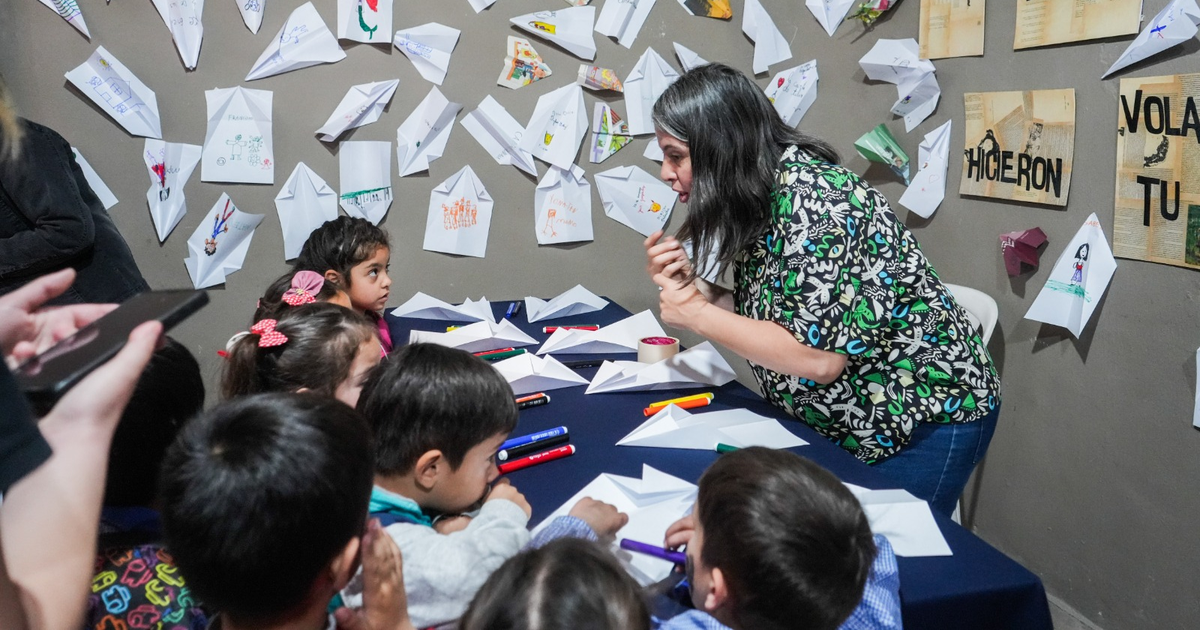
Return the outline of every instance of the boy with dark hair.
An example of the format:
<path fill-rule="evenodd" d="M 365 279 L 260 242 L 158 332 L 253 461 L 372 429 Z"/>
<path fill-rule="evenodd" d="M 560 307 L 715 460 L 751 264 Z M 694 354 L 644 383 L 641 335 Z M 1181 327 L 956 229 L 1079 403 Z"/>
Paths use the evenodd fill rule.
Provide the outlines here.
<path fill-rule="evenodd" d="M 527 525 L 531 510 L 523 496 L 504 480 L 492 486 L 499 473 L 494 460 L 499 447 L 516 425 L 518 416 L 511 387 L 492 366 L 464 351 L 430 344 L 411 344 L 398 349 L 369 376 L 357 405 L 375 432 L 375 487 L 371 494 L 371 513 L 379 518 L 404 554 L 407 598 L 413 623 L 421 628 L 458 619 L 489 575 L 530 541 Z M 586 498 L 541 533 L 534 545 L 563 535 L 588 538 L 612 536 L 628 519 L 610 505 Z M 360 589 L 357 579 L 342 593 L 348 606 L 357 607 Z M 432 516 L 456 516 L 478 507 L 477 516 L 434 523 Z"/>
<path fill-rule="evenodd" d="M 160 494 L 166 539 L 177 563 L 198 598 L 220 613 L 209 628 L 325 628 L 329 623 L 327 608 L 336 592 L 344 587 L 357 568 L 360 547 L 373 549 L 370 530 L 364 538 L 372 471 L 369 428 L 357 413 L 339 401 L 311 394 L 261 394 L 224 403 L 188 424 L 169 451 L 162 470 Z M 394 623 L 407 624 L 402 605 L 389 605 Z"/>
<path fill-rule="evenodd" d="M 697 609 L 675 617 L 660 627 L 664 630 L 716 629 L 792 630 L 901 629 L 896 561 L 888 543 L 882 536 L 873 536 L 859 502 L 836 477 L 812 461 L 786 451 L 755 447 L 724 454 L 702 475 L 694 513 L 669 527 L 665 544 L 671 548 L 687 543 L 687 565 L 692 601 Z"/>

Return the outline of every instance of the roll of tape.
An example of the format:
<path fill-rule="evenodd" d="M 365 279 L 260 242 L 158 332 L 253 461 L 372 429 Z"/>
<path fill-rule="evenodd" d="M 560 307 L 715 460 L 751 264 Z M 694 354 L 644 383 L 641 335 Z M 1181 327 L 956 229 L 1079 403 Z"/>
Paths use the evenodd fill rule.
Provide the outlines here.
<path fill-rule="evenodd" d="M 643 363 L 655 363 L 671 357 L 675 355 L 679 352 L 679 340 L 673 337 L 655 336 L 640 339 L 638 345 L 638 362 Z"/>

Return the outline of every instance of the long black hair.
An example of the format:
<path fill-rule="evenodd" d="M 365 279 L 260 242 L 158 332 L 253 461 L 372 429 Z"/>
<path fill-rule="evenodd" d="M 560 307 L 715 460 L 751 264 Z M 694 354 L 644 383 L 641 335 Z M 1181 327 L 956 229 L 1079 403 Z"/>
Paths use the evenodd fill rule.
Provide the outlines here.
<path fill-rule="evenodd" d="M 784 122 L 762 90 L 743 73 L 723 64 L 713 63 L 692 69 L 666 89 L 654 105 L 652 116 L 655 127 L 688 144 L 692 167 L 692 184 L 688 214 L 678 233 L 680 240 L 693 242 L 694 275 L 705 275 L 709 253 L 715 249 L 718 269 L 724 270 L 738 255 L 764 233 L 769 224 L 771 196 L 776 184 L 777 163 L 788 146 L 794 145 L 813 156 L 831 163 L 838 163 L 838 154 L 827 143 L 799 132 Z"/>

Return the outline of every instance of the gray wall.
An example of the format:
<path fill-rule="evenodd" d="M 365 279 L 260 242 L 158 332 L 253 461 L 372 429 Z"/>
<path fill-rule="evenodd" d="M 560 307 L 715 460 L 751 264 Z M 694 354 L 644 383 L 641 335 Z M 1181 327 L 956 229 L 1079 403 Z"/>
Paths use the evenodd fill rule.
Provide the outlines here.
<path fill-rule="evenodd" d="M 1048 589 L 1105 628 L 1179 628 L 1200 626 L 1200 572 L 1194 534 L 1200 508 L 1193 484 L 1200 479 L 1199 435 L 1191 426 L 1195 348 L 1200 342 L 1200 319 L 1193 317 L 1200 292 L 1200 275 L 1184 269 L 1124 260 L 1083 338 L 1021 318 L 1048 275 L 1049 266 L 1011 281 L 1003 270 L 996 236 L 1002 232 L 1041 226 L 1051 238 L 1045 259 L 1053 261 L 1089 213 L 1096 212 L 1111 236 L 1118 80 L 1098 80 L 1129 38 L 1013 53 L 1014 3 L 990 2 L 985 57 L 935 61 L 945 96 L 937 113 L 909 135 L 888 113 L 896 89 L 866 81 L 856 62 L 879 38 L 916 37 L 919 2 L 907 0 L 871 33 L 846 23 L 831 40 L 798 0 L 762 0 L 794 47 L 795 58 L 771 70 L 819 59 L 819 97 L 801 127 L 824 137 L 845 154 L 848 166 L 867 175 L 894 203 L 904 186 L 852 152 L 854 138 L 884 120 L 914 159 L 921 136 L 946 120 L 954 119 L 949 197 L 930 221 L 904 216 L 945 280 L 982 289 L 1000 302 L 1001 320 L 991 345 L 1003 372 L 1005 411 L 971 504 L 978 533 L 1044 577 Z M 259 35 L 246 30 L 231 0 L 208 0 L 203 51 L 196 72 L 184 72 L 166 29 L 149 0 L 81 0 L 94 40 L 90 43 L 35 0 L 0 1 L 0 67 L 26 116 L 54 127 L 80 148 L 122 201 L 111 210 L 152 286 L 187 287 L 185 239 L 223 190 L 244 210 L 268 215 L 257 232 L 245 267 L 212 293 L 213 305 L 175 333 L 201 357 L 211 377 L 220 368 L 213 352 L 246 323 L 261 288 L 286 268 L 273 197 L 299 159 L 338 187 L 336 149 L 316 141 L 314 133 L 350 85 L 396 77 L 402 84 L 382 120 L 343 138 L 394 141 L 395 129 L 430 88 L 395 49 L 349 44 L 347 60 L 250 83 L 275 92 L 276 186 L 205 184 L 196 175 L 186 189 L 191 210 L 165 244 L 158 245 L 143 197 L 149 183 L 140 157 L 143 139 L 131 137 L 68 88 L 62 76 L 103 44 L 158 94 L 166 140 L 202 144 L 205 132 L 204 89 L 237 85 L 299 0 L 270 0 Z M 445 154 L 426 175 L 394 179 L 396 200 L 385 222 L 393 237 L 393 305 L 421 290 L 452 302 L 484 294 L 493 299 L 555 294 L 579 282 L 635 310 L 654 307 L 656 293 L 644 275 L 641 236 L 605 217 L 597 196 L 594 201 L 595 242 L 572 247 L 538 247 L 533 232 L 533 181 L 511 167 L 500 167 L 456 124 Z M 1077 138 L 1070 204 L 1065 210 L 964 198 L 956 194 L 961 167 L 954 155 L 963 142 L 963 92 L 1062 87 L 1077 89 Z M 393 29 L 437 21 L 463 30 L 442 92 L 469 111 L 489 92 L 524 123 L 540 94 L 573 81 L 579 60 L 535 38 L 533 43 L 554 70 L 553 77 L 514 92 L 495 85 L 512 15 L 565 6 L 560 0 L 503 0 L 476 16 L 464 0 L 397 0 Z M 659 0 L 631 51 L 597 35 L 598 63 L 625 76 L 648 44 L 673 63 L 672 39 L 706 57 L 749 70 L 753 45 L 740 33 L 741 0 L 731 23 L 687 16 L 674 0 Z M 429 190 L 467 163 L 474 168 L 496 200 L 487 259 L 458 258 L 420 250 Z M 1126 74 L 1151 75 L 1195 71 L 1195 40 L 1162 60 Z M 640 157 L 647 140 L 640 139 L 599 167 L 584 163 L 589 176 L 615 166 L 634 163 L 655 173 L 658 166 Z M 332 27 L 335 0 L 316 0 L 317 9 Z M 1145 14 L 1152 17 L 1167 2 L 1147 0 Z"/>

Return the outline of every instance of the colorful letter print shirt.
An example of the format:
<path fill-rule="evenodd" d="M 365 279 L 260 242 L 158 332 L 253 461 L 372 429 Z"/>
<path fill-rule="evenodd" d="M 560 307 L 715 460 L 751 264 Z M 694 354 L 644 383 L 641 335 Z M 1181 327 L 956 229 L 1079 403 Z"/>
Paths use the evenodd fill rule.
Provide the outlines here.
<path fill-rule="evenodd" d="M 829 385 L 751 365 L 765 397 L 867 463 L 880 462 L 906 445 L 915 427 L 922 422 L 954 423 L 978 420 L 999 403 L 999 381 L 984 343 L 928 262 L 911 233 L 897 218 L 882 195 L 848 169 L 815 159 L 793 146 L 784 152 L 772 201 L 770 229 L 735 262 L 735 301 L 739 315 L 777 323 L 791 331 L 801 344 L 847 355 L 846 369 Z"/>

